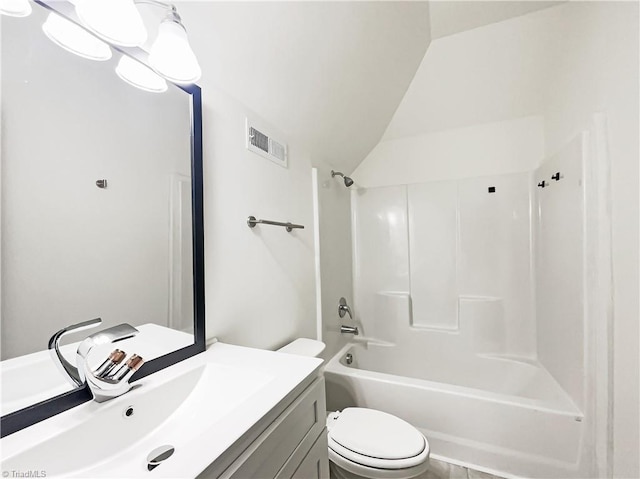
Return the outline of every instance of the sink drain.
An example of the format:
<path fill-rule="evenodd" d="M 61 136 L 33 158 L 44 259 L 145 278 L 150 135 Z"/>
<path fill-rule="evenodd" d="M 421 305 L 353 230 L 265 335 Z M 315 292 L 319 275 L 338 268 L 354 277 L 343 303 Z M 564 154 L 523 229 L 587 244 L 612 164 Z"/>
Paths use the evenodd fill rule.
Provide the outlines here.
<path fill-rule="evenodd" d="M 172 456 L 175 450 L 173 446 L 168 445 L 164 445 L 157 448 L 150 452 L 147 457 L 147 467 L 149 471 L 151 471 L 161 464 L 165 460 Z"/>

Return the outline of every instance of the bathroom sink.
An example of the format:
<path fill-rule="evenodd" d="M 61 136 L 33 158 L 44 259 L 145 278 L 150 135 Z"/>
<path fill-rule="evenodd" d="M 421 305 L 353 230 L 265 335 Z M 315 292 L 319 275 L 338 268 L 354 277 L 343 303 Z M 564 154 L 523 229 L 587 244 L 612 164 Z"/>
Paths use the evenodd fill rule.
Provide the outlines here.
<path fill-rule="evenodd" d="M 68 380 L 59 370 L 52 358 L 50 350 L 43 350 L 37 352 L 5 360 L 0 362 L 0 415 L 5 415 L 58 395 L 74 388 Z M 134 351 L 147 360 L 155 359 L 169 351 L 177 350 L 193 343 L 193 335 L 152 324 L 144 324 L 137 327 L 141 334 L 136 337 L 120 342 L 119 348 L 129 351 Z M 64 357 L 73 363 L 79 342 L 63 345 L 60 349 Z M 104 353 L 104 357 L 112 350 L 110 343 Z M 97 355 L 98 363 L 103 359 Z"/>
<path fill-rule="evenodd" d="M 2 471 L 14 471 L 13 476 L 31 471 L 42 471 L 49 477 L 149 477 L 148 457 L 151 452 L 164 446 L 175 448 L 173 454 L 153 469 L 153 475 L 159 477 L 194 477 L 201 472 L 276 405 L 286 400 L 312 380 L 322 360 L 215 343 L 205 352 L 138 381 L 129 393 L 104 403 L 90 402 L 6 437 L 2 439 Z"/>

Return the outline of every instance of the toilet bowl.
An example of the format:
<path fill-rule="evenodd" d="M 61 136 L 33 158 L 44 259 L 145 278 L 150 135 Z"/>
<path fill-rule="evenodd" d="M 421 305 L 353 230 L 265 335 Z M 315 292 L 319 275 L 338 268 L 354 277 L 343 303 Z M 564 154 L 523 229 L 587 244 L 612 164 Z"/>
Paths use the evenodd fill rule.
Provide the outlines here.
<path fill-rule="evenodd" d="M 395 416 L 381 411 L 358 407 L 349 407 L 341 411 L 331 412 L 327 414 L 328 450 L 332 478 L 341 479 L 408 479 L 416 477 L 427 471 L 430 451 L 429 444 L 423 434 L 410 424 Z M 325 345 L 320 341 L 300 338 L 278 350 L 285 353 L 317 357 L 324 349 Z"/>
<path fill-rule="evenodd" d="M 396 416 L 381 411 L 365 408 L 351 407 L 338 412 L 330 413 L 327 418 L 329 457 L 333 473 L 337 478 L 344 479 L 368 478 L 375 479 L 408 479 L 418 476 L 427 470 L 430 451 L 428 441 L 416 428 Z"/>

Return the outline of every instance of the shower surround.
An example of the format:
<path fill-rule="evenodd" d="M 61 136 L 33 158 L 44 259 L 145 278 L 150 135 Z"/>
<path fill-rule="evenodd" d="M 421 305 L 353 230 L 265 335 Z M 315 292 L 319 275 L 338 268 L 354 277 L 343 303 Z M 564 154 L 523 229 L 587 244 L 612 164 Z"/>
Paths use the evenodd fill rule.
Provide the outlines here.
<path fill-rule="evenodd" d="M 587 278 L 587 217 L 589 174 L 589 136 L 586 132 L 576 137 L 535 171 L 516 174 L 354 190 L 352 194 L 354 310 L 364 338 L 341 349 L 327 365 L 326 374 L 330 410 L 356 405 L 384 410 L 411 422 L 430 439 L 433 456 L 507 477 L 596 477 L 594 383 L 587 383 L 594 365 L 585 306 L 585 289 L 590 288 Z M 351 352 L 354 361 L 347 365 L 344 356 Z"/>

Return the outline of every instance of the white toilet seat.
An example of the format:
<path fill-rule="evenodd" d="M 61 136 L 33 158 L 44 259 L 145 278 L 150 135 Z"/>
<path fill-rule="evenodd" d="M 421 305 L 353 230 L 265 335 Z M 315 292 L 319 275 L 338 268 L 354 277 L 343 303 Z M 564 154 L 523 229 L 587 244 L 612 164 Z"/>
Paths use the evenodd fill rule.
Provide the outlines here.
<path fill-rule="evenodd" d="M 341 412 L 333 413 L 328 416 L 327 420 L 329 451 L 329 459 L 337 465 L 352 473 L 366 477 L 385 478 L 415 477 L 425 471 L 428 467 L 429 445 L 425 437 L 415 428 L 408 423 L 392 415 L 380 411 L 364 408 L 346 408 Z"/>

